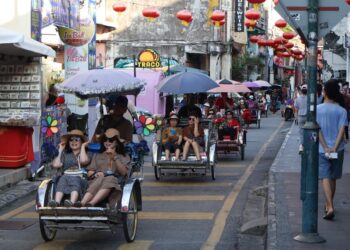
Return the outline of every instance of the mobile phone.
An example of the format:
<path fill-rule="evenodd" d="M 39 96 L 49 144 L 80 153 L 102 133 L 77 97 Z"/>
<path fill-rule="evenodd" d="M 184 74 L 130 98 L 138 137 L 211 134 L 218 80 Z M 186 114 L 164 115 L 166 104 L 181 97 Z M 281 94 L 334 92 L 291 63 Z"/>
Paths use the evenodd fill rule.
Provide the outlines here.
<path fill-rule="evenodd" d="M 330 159 L 338 159 L 338 153 L 337 152 L 333 152 L 331 153 L 327 153 L 325 154 L 327 158 L 328 157 Z"/>

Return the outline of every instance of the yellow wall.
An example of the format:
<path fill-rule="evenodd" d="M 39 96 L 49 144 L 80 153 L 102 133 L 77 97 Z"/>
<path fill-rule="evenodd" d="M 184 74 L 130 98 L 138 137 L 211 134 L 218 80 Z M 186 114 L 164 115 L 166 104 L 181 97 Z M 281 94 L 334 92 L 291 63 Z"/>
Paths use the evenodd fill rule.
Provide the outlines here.
<path fill-rule="evenodd" d="M 31 30 L 31 0 L 0 0 L 0 27 L 7 28 L 7 29 L 21 33 L 30 38 Z"/>

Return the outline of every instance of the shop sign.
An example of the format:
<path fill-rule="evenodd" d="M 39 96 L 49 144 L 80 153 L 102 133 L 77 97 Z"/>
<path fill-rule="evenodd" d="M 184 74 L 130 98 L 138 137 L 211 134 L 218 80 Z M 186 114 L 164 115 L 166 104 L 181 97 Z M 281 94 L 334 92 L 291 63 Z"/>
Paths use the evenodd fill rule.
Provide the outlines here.
<path fill-rule="evenodd" d="M 87 18 L 82 18 L 80 21 L 80 26 L 79 30 L 76 31 L 71 29 L 65 28 L 59 28 L 58 30 L 60 38 L 64 44 L 70 45 L 76 47 L 78 47 L 86 44 L 89 43 L 94 36 L 95 32 L 95 25 L 93 21 L 90 17 L 85 17 Z"/>
<path fill-rule="evenodd" d="M 235 32 L 244 32 L 244 19 L 245 19 L 244 15 L 245 9 L 244 4 L 245 6 L 245 0 L 235 0 L 235 10 L 234 14 L 235 18 L 234 29 Z"/>
<path fill-rule="evenodd" d="M 139 53 L 138 58 L 137 67 L 142 68 L 160 68 L 161 66 L 160 57 L 159 55 L 155 50 L 151 49 L 145 49 Z"/>

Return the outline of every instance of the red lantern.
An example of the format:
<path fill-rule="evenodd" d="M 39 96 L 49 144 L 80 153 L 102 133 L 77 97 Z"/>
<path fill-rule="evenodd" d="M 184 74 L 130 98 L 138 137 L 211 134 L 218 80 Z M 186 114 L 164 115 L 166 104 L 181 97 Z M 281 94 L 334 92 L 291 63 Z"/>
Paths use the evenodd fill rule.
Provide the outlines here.
<path fill-rule="evenodd" d="M 254 30 L 254 29 L 256 26 L 256 21 L 254 20 L 248 20 L 250 19 L 246 20 L 244 24 L 248 29 L 250 31 Z"/>
<path fill-rule="evenodd" d="M 259 37 L 257 36 L 251 36 L 249 39 L 251 43 L 255 44 L 256 43 L 259 41 Z"/>
<path fill-rule="evenodd" d="M 274 40 L 273 39 L 269 39 L 266 41 L 266 45 L 272 48 L 274 48 L 276 45 Z"/>
<path fill-rule="evenodd" d="M 283 38 L 282 37 L 278 37 L 276 38 L 275 38 L 274 42 L 275 40 L 275 44 L 284 44 Z"/>
<path fill-rule="evenodd" d="M 276 54 L 277 57 L 283 57 L 283 52 L 279 52 L 279 50 Z"/>
<path fill-rule="evenodd" d="M 287 26 L 287 22 L 285 20 L 281 19 L 280 19 L 275 22 L 275 26 L 279 28 L 285 28 Z"/>
<path fill-rule="evenodd" d="M 350 0 L 345 0 L 345 1 L 349 6 L 350 4 Z"/>
<path fill-rule="evenodd" d="M 279 0 L 274 0 L 274 4 L 277 5 L 279 4 Z"/>
<path fill-rule="evenodd" d="M 288 43 L 284 45 L 287 49 L 290 49 L 294 47 L 294 44 L 289 42 Z"/>
<path fill-rule="evenodd" d="M 114 3 L 112 7 L 114 11 L 118 13 L 119 14 L 120 14 L 125 11 L 127 7 L 125 3 L 121 2 L 117 2 L 115 3 Z"/>
<path fill-rule="evenodd" d="M 294 55 L 298 56 L 302 55 L 302 51 L 296 48 L 297 49 L 293 49 L 292 52 Z"/>
<path fill-rule="evenodd" d="M 298 61 L 302 61 L 304 58 L 304 56 L 302 55 L 298 56 L 295 56 L 295 59 Z"/>
<path fill-rule="evenodd" d="M 220 21 L 224 20 L 225 18 L 225 13 L 221 11 L 217 10 L 215 10 L 212 14 L 210 18 L 213 22 L 215 26 L 215 27 L 219 27 L 220 25 Z"/>
<path fill-rule="evenodd" d="M 267 41 L 264 39 L 262 38 L 257 41 L 259 42 L 257 42 L 260 47 L 264 47 L 267 46 Z"/>
<path fill-rule="evenodd" d="M 191 12 L 186 10 L 182 10 L 178 12 L 177 11 L 176 17 L 180 20 L 182 25 L 187 27 L 188 25 L 189 27 L 189 23 L 193 20 Z"/>
<path fill-rule="evenodd" d="M 256 20 L 260 19 L 261 15 L 260 12 L 257 11 L 253 9 L 248 10 L 245 14 L 245 16 L 247 19 Z"/>
<path fill-rule="evenodd" d="M 247 1 L 251 4 L 253 4 L 254 9 L 257 10 L 259 9 L 259 5 L 265 2 L 265 0 L 249 0 Z"/>
<path fill-rule="evenodd" d="M 291 54 L 290 53 L 286 51 L 287 52 L 283 52 L 282 55 L 283 57 L 287 58 L 291 57 Z"/>
<path fill-rule="evenodd" d="M 283 34 L 283 38 L 287 39 L 288 40 L 292 39 L 297 35 L 293 32 L 284 32 Z"/>
<path fill-rule="evenodd" d="M 276 51 L 281 52 L 285 52 L 286 50 L 286 48 L 282 45 L 278 45 L 275 49 Z"/>
<path fill-rule="evenodd" d="M 158 16 L 159 18 L 160 14 L 158 10 L 153 8 L 147 8 L 143 9 L 142 13 L 144 17 L 145 17 L 150 21 L 154 21 Z"/>

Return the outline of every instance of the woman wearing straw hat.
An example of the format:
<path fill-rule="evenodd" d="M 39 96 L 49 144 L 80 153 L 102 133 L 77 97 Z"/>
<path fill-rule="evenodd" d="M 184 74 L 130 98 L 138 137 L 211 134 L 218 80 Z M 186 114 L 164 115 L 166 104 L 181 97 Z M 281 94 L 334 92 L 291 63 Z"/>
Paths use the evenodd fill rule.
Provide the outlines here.
<path fill-rule="evenodd" d="M 128 170 L 127 169 L 127 164 L 130 160 L 130 157 L 125 153 L 123 141 L 120 137 L 119 131 L 113 128 L 109 128 L 102 136 L 101 145 L 101 153 L 95 154 L 90 164 L 87 169 L 88 171 L 88 177 L 93 180 L 89 184 L 87 191 L 82 200 L 82 205 L 87 207 L 94 206 L 105 199 L 109 196 L 109 200 L 110 204 L 115 204 L 119 199 L 121 195 L 121 188 L 118 182 L 118 176 L 127 177 Z"/>
<path fill-rule="evenodd" d="M 89 164 L 91 158 L 91 154 L 86 152 L 86 147 L 88 143 L 87 139 L 84 135 L 82 131 L 78 130 L 73 130 L 64 135 L 61 138 L 61 142 L 59 145 L 59 152 L 58 156 L 54 159 L 52 164 L 54 168 L 61 168 L 65 174 L 60 177 L 57 184 L 55 196 L 55 200 L 51 200 L 48 205 L 52 207 L 60 206 L 62 200 L 65 194 L 70 195 L 70 199 L 65 200 L 64 203 L 65 206 L 69 207 L 73 205 L 79 206 L 78 199 L 82 197 L 84 192 L 85 187 L 87 186 L 87 182 L 79 175 L 68 174 L 68 172 L 74 170 L 79 172 L 81 166 L 85 166 Z"/>

